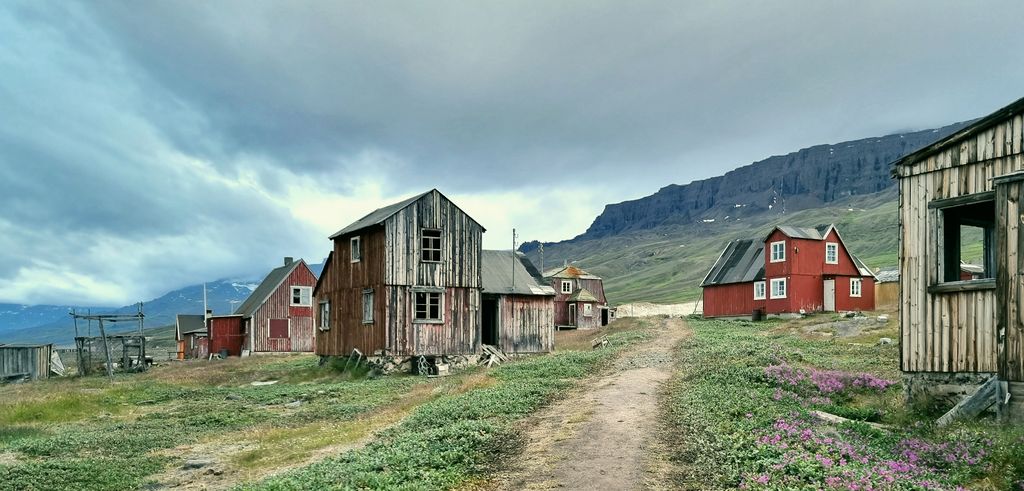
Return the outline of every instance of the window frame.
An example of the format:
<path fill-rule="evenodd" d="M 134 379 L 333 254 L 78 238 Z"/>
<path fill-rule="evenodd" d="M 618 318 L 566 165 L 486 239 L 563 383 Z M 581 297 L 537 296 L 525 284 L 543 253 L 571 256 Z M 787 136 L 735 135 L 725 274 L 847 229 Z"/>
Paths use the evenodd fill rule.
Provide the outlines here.
<path fill-rule="evenodd" d="M 584 303 L 583 306 L 583 316 L 586 317 L 593 317 L 593 304 L 589 303 Z"/>
<path fill-rule="evenodd" d="M 329 300 L 322 300 L 318 302 L 318 329 L 322 331 L 326 331 L 330 330 L 330 302 Z"/>
<path fill-rule="evenodd" d="M 767 295 L 767 289 L 766 282 L 763 280 L 754 282 L 753 297 L 754 300 L 765 300 Z M 760 295 L 759 292 L 758 287 L 760 287 Z"/>
<path fill-rule="evenodd" d="M 825 263 L 835 265 L 839 263 L 839 246 L 838 242 L 825 242 Z M 834 256 L 832 260 L 829 260 L 830 249 L 834 252 Z"/>
<path fill-rule="evenodd" d="M 956 197 L 932 200 L 928 204 L 930 219 L 939 229 L 938 234 L 929 234 L 927 247 L 930 252 L 934 253 L 938 261 L 937 281 L 928 287 L 929 293 L 949 292 L 954 291 L 994 289 L 997 274 L 996 213 L 996 195 L 995 190 Z M 982 259 L 985 277 L 965 280 L 960 279 L 961 258 L 960 225 L 974 226 L 982 229 L 983 239 L 983 255 Z M 991 202 L 992 208 L 991 222 L 982 223 L 972 220 L 965 221 L 956 216 L 950 217 L 949 212 L 953 212 L 959 208 L 981 205 Z"/>
<path fill-rule="evenodd" d="M 422 228 L 420 236 L 420 261 L 427 263 L 438 263 L 442 262 L 443 240 L 443 233 L 441 229 L 435 228 Z M 435 244 L 428 248 L 426 242 L 429 239 L 436 239 L 436 247 L 434 247 Z M 436 252 L 436 259 L 433 258 L 433 254 L 431 254 L 432 258 L 427 259 L 427 251 Z M 436 236 L 427 236 L 427 231 L 432 234 L 436 232 Z"/>
<path fill-rule="evenodd" d="M 561 280 L 561 293 L 566 294 L 571 294 L 573 291 L 572 281 L 570 280 Z"/>
<path fill-rule="evenodd" d="M 774 241 L 770 243 L 769 250 L 770 254 L 769 258 L 771 263 L 778 263 L 786 261 L 786 240 L 780 241 Z M 776 245 L 780 245 L 780 256 L 776 259 L 775 248 Z"/>
<path fill-rule="evenodd" d="M 290 306 L 295 307 L 312 307 L 313 303 L 312 291 L 312 287 L 297 285 L 292 285 L 290 293 Z M 303 292 L 307 292 L 308 303 L 302 304 Z M 296 290 L 299 290 L 299 303 L 294 302 Z"/>
<path fill-rule="evenodd" d="M 412 288 L 413 298 L 412 297 L 413 323 L 420 324 L 443 324 L 445 317 L 445 292 L 443 288 L 422 287 Z M 430 303 L 431 295 L 438 295 L 438 314 L 437 318 L 429 318 L 431 302 Z M 418 297 L 421 293 L 426 295 L 426 315 L 429 317 L 419 318 L 419 308 Z"/>
<path fill-rule="evenodd" d="M 860 278 L 850 278 L 850 298 L 858 298 L 862 297 L 863 284 L 863 280 Z M 855 285 L 856 287 L 856 292 L 855 289 Z"/>
<path fill-rule="evenodd" d="M 361 236 L 355 236 L 350 238 L 350 263 L 356 263 L 361 262 L 362 255 L 361 252 Z"/>
<path fill-rule="evenodd" d="M 787 278 L 774 278 L 769 281 L 770 288 L 769 291 L 769 298 L 774 299 L 783 299 L 787 298 L 788 294 L 788 285 Z M 776 295 L 775 286 L 777 284 L 782 284 L 782 295 Z"/>
<path fill-rule="evenodd" d="M 362 324 L 374 324 L 374 289 L 364 289 L 362 292 Z"/>

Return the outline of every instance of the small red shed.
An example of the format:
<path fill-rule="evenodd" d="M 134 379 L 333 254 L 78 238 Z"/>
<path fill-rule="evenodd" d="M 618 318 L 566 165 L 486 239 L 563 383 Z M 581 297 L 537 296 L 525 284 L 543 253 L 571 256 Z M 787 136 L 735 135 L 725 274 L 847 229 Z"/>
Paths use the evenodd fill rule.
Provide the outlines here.
<path fill-rule="evenodd" d="M 784 226 L 775 227 L 764 239 L 743 239 L 730 242 L 701 284 L 704 292 L 704 317 L 752 316 L 756 310 L 767 315 L 822 311 L 857 311 L 874 309 L 874 277 L 866 265 L 848 250 L 834 225 L 812 228 Z"/>

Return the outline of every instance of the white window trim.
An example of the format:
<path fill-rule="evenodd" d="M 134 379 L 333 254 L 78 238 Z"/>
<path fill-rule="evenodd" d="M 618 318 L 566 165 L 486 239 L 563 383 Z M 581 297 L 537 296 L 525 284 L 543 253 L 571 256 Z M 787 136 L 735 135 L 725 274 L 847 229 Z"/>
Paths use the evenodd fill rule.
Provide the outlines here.
<path fill-rule="evenodd" d="M 788 292 L 788 283 L 786 278 L 776 278 L 770 280 L 770 287 L 769 294 L 770 298 L 775 299 L 783 299 L 787 298 Z M 783 284 L 783 294 L 778 296 L 775 295 L 775 284 Z"/>
<path fill-rule="evenodd" d="M 561 283 L 561 293 L 566 294 L 571 294 L 572 292 L 572 281 L 570 280 L 562 280 Z"/>
<path fill-rule="evenodd" d="M 350 260 L 353 264 L 361 261 L 361 236 L 356 236 L 351 238 L 350 239 Z"/>
<path fill-rule="evenodd" d="M 776 241 L 770 243 L 769 252 L 770 253 L 769 258 L 771 263 L 785 262 L 786 258 L 786 250 L 785 241 Z M 776 244 L 780 245 L 781 257 L 777 259 L 775 258 L 774 249 Z"/>
<path fill-rule="evenodd" d="M 825 256 L 825 260 L 826 264 L 839 264 L 839 247 L 837 242 L 826 242 Z M 829 258 L 829 248 L 831 247 L 835 249 L 835 255 L 834 260 L 830 261 Z"/>
<path fill-rule="evenodd" d="M 422 324 L 443 324 L 445 316 L 445 292 L 443 288 L 436 288 L 420 287 L 413 289 L 412 304 L 413 302 L 412 311 L 413 323 Z M 439 294 L 439 318 L 435 319 L 416 319 L 416 293 L 435 293 Z M 429 314 L 429 299 L 428 301 L 428 316 Z"/>
<path fill-rule="evenodd" d="M 312 291 L 312 287 L 292 285 L 289 290 L 290 300 L 290 306 L 308 307 L 312 307 L 313 303 Z M 293 302 L 295 289 L 299 289 L 300 293 L 299 298 L 300 298 L 300 303 L 295 303 Z M 301 300 L 303 296 L 302 292 L 308 292 L 309 303 L 305 304 L 301 303 Z"/>
<path fill-rule="evenodd" d="M 754 300 L 766 300 L 766 281 L 755 281 L 754 284 L 754 297 L 753 295 Z M 758 287 L 760 287 L 760 295 L 759 292 Z"/>
<path fill-rule="evenodd" d="M 593 317 L 593 305 L 588 303 L 584 303 L 586 304 L 583 304 L 583 316 L 586 317 Z"/>
<path fill-rule="evenodd" d="M 286 337 L 282 338 L 270 338 L 270 324 L 272 320 L 282 320 L 280 319 L 272 319 L 268 318 L 267 321 L 267 339 L 289 339 L 291 336 L 291 318 L 283 319 L 287 321 L 287 333 Z"/>
<path fill-rule="evenodd" d="M 374 289 L 364 289 L 362 292 L 362 324 L 373 324 L 374 320 L 373 313 L 374 315 L 373 303 L 375 302 L 374 293 Z M 368 293 L 370 296 L 370 307 L 369 312 L 370 316 L 368 320 L 366 316 L 367 312 L 366 305 L 366 296 Z"/>
<path fill-rule="evenodd" d="M 858 297 L 856 298 L 862 297 L 862 292 L 863 288 L 862 279 L 860 278 L 850 278 L 850 296 L 853 297 Z M 854 285 L 856 285 L 856 294 L 854 291 Z"/>
<path fill-rule="evenodd" d="M 330 330 L 330 300 L 326 300 L 318 302 L 318 309 L 317 313 L 319 322 L 318 328 L 322 331 Z M 325 309 L 327 316 L 324 315 Z M 324 322 L 325 318 L 327 322 Z"/>

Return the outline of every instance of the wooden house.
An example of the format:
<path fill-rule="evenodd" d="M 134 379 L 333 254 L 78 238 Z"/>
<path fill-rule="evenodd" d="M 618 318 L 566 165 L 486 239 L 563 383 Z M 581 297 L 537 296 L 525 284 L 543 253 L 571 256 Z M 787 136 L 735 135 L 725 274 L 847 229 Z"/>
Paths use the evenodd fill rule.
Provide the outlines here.
<path fill-rule="evenodd" d="M 996 376 L 1001 411 L 1005 414 L 1021 415 L 1024 407 L 1024 309 L 1020 297 L 1024 280 L 1024 255 L 1018 246 L 1024 229 L 1024 158 L 1022 154 L 1024 99 L 1020 99 L 950 136 L 906 156 L 894 163 L 893 172 L 899 183 L 901 364 L 908 396 L 928 395 L 952 397 Z M 965 278 L 963 263 L 980 265 Z M 1006 394 L 1011 394 L 1009 406 L 1005 407 Z"/>
<path fill-rule="evenodd" d="M 34 345 L 16 344 L 1 344 L 0 349 L 0 384 L 7 381 L 44 379 L 50 377 L 51 367 L 54 363 L 53 359 L 56 354 L 53 350 L 53 344 Z M 59 356 L 55 363 L 60 364 Z"/>
<path fill-rule="evenodd" d="M 610 320 L 610 315 L 604 291 L 602 278 L 587 272 L 573 265 L 567 265 L 544 273 L 544 280 L 557 292 L 554 300 L 556 329 L 584 329 L 597 328 L 608 324 Z"/>
<path fill-rule="evenodd" d="M 209 352 L 208 347 L 208 334 L 205 320 L 206 316 L 199 314 L 176 314 L 175 333 L 177 344 L 177 359 L 181 360 L 186 359 L 199 359 L 206 358 Z"/>
<path fill-rule="evenodd" d="M 867 266 L 848 250 L 834 225 L 813 228 L 778 226 L 762 238 L 736 240 L 729 243 L 701 283 L 705 317 L 743 317 L 790 314 L 824 311 L 858 311 L 874 309 L 874 278 Z"/>
<path fill-rule="evenodd" d="M 218 353 L 226 348 L 231 356 L 246 353 L 257 354 L 264 353 L 313 352 L 315 344 L 313 302 L 313 290 L 317 279 L 304 260 L 285 257 L 283 265 L 271 271 L 245 301 L 238 307 L 233 315 L 211 317 L 208 321 L 211 353 Z"/>
<path fill-rule="evenodd" d="M 365 356 L 390 358 L 475 356 L 479 353 L 481 340 L 480 317 L 482 226 L 441 193 L 435 189 L 372 212 L 332 235 L 333 247 L 314 292 L 317 304 L 316 353 L 322 356 L 348 356 L 356 349 Z"/>
<path fill-rule="evenodd" d="M 483 250 L 482 255 L 482 344 L 498 347 L 505 353 L 516 354 L 551 352 L 554 348 L 554 289 L 546 284 L 540 274 L 522 253 L 508 251 Z"/>

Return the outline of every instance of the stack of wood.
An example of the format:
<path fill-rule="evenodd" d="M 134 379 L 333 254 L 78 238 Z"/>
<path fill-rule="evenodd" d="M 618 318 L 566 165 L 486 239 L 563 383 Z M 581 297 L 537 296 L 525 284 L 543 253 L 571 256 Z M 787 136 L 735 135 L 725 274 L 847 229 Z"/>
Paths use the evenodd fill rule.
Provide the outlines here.
<path fill-rule="evenodd" d="M 481 362 L 486 364 L 489 367 L 495 364 L 498 364 L 509 361 L 509 357 L 496 347 L 489 345 L 481 345 L 482 355 Z"/>

